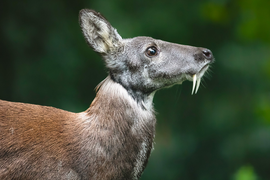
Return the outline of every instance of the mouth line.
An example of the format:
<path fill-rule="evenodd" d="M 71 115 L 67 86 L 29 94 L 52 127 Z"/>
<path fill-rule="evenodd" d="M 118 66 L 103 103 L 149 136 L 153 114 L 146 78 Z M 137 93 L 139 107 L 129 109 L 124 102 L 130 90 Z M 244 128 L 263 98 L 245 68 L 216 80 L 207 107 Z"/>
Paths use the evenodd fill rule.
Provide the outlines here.
<path fill-rule="evenodd" d="M 207 70 L 210 65 L 208 64 L 207 64 L 203 66 L 199 72 L 199 74 L 203 72 L 203 74 L 204 74 L 206 70 Z"/>

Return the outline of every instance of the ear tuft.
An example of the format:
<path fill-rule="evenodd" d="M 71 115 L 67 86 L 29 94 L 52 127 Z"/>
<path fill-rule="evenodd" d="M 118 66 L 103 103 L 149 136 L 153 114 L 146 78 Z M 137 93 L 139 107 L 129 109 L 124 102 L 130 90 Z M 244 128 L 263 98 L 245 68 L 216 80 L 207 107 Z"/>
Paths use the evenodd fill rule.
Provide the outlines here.
<path fill-rule="evenodd" d="M 117 33 L 117 31 L 110 24 L 101 14 L 94 11 L 95 10 L 84 9 L 80 11 L 79 16 L 79 20 L 82 31 L 85 38 L 88 44 L 96 51 L 100 53 L 111 53 L 117 50 L 117 49 L 121 44 L 122 37 Z"/>

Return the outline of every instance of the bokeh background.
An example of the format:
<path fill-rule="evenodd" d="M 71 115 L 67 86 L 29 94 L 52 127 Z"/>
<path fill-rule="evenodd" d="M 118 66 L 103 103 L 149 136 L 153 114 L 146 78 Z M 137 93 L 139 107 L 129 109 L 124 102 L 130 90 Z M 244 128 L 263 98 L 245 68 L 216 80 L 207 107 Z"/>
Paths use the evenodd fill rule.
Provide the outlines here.
<path fill-rule="evenodd" d="M 124 38 L 144 35 L 176 43 L 205 47 L 211 49 L 215 56 L 216 61 L 213 65 L 209 78 L 205 78 L 203 83 L 197 95 L 191 95 L 192 82 L 185 82 L 172 88 L 159 91 L 155 96 L 154 101 L 157 114 L 157 129 L 155 141 L 155 149 L 152 154 L 148 165 L 141 179 L 146 180 L 154 179 L 159 180 L 270 180 L 270 174 L 270 8 L 270 0 L 264 0 L 157 0 L 153 1 L 145 0 L 130 1 L 126 0 L 56 0 L 39 1 L 35 0 L 2 0 L 0 10 L 0 99 L 52 106 L 75 112 L 79 112 L 88 108 L 95 95 L 94 87 L 107 76 L 106 70 L 99 55 L 91 50 L 86 44 L 78 24 L 78 13 L 80 9 L 89 8 L 99 11 L 105 16 Z"/>

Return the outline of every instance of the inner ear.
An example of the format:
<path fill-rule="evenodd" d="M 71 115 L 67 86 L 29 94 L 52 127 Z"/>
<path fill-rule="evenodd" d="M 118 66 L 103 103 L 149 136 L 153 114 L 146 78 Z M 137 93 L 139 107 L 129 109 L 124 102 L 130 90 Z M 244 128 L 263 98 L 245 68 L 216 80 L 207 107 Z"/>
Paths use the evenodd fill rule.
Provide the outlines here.
<path fill-rule="evenodd" d="M 99 13 L 96 12 L 92 10 L 86 9 L 84 9 L 80 11 L 79 18 L 81 28 L 84 36 L 88 44 L 96 51 L 100 53 L 111 53 L 112 51 L 116 51 L 119 46 L 120 46 L 122 38 L 106 19 Z"/>

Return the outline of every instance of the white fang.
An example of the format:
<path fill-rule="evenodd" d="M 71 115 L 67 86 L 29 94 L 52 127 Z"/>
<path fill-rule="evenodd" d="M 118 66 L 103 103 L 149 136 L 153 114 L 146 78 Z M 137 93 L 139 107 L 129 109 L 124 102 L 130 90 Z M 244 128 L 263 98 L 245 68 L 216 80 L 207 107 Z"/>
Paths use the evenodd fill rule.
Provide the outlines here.
<path fill-rule="evenodd" d="M 195 75 L 197 74 L 193 75 L 193 82 L 192 93 L 191 94 L 193 95 L 195 89 L 195 94 L 196 94 L 199 88 L 201 80 L 201 78 L 198 78 L 197 80 L 197 75 Z"/>
<path fill-rule="evenodd" d="M 192 94 L 191 92 L 192 96 L 196 85 L 197 78 L 196 75 L 197 74 L 193 75 L 193 81 Z"/>
<path fill-rule="evenodd" d="M 199 88 L 201 80 L 201 78 L 198 78 L 197 80 L 195 94 L 196 94 Z"/>

